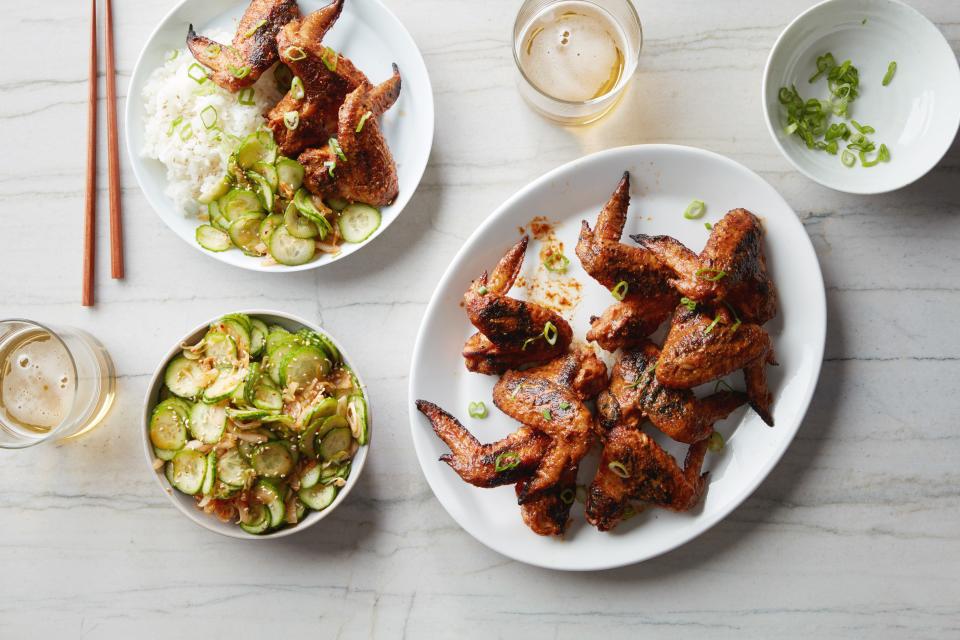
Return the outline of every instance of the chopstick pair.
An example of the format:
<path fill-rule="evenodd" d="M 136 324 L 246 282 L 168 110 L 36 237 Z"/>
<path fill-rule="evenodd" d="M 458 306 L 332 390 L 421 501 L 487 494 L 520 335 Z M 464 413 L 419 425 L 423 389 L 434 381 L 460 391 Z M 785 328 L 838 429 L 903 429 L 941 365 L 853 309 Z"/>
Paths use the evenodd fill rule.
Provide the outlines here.
<path fill-rule="evenodd" d="M 97 191 L 96 182 L 97 164 L 98 66 L 97 0 L 91 0 L 91 32 L 89 73 L 88 136 L 85 209 L 82 302 L 83 306 L 94 306 L 94 283 L 96 244 L 96 207 Z M 121 209 L 114 48 L 111 0 L 105 0 L 105 72 L 107 123 L 107 136 L 111 254 L 111 276 L 115 279 L 122 279 L 124 275 L 123 241 Z"/>

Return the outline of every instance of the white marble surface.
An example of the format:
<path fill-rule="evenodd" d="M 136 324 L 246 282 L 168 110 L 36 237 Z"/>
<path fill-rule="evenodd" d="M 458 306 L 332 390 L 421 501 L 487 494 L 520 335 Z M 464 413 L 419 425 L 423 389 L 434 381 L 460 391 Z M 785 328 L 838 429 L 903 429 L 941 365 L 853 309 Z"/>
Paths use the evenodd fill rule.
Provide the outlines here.
<path fill-rule="evenodd" d="M 0 453 L 0 638 L 234 637 L 238 627 L 245 637 L 512 637 L 853 637 L 956 638 L 960 633 L 960 455 L 957 316 L 960 312 L 960 142 L 931 175 L 901 192 L 877 197 L 849 197 L 819 187 L 794 171 L 776 151 L 762 123 L 759 96 L 762 63 L 779 32 L 810 0 L 638 1 L 647 39 L 638 78 L 626 102 L 608 119 L 588 129 L 563 130 L 546 123 L 523 107 L 513 85 L 509 35 L 518 1 L 387 0 L 422 48 L 436 93 L 437 126 L 433 155 L 420 189 L 400 221 L 363 253 L 322 270 L 282 277 L 244 272 L 208 259 L 177 239 L 145 204 L 126 165 L 123 170 L 128 276 L 123 283 L 108 280 L 105 175 L 101 181 L 97 308 L 79 306 L 85 132 L 87 2 L 6 2 L 0 29 L 0 127 L 0 207 L 4 250 L 0 256 L 0 313 L 84 326 L 105 341 L 121 373 L 119 402 L 103 427 L 79 443 Z M 798 438 L 758 492 L 719 526 L 676 552 L 631 568 L 594 574 L 557 574 L 508 561 L 475 542 L 446 515 L 421 477 L 408 434 L 407 374 L 415 331 L 435 283 L 464 238 L 508 195 L 546 170 L 599 148 L 641 142 L 675 142 L 727 154 L 762 174 L 794 206 L 814 241 L 828 287 L 829 335 L 820 386 Z M 348 502 L 319 527 L 273 544 L 247 544 L 206 533 L 178 513 L 156 487 L 140 454 L 140 403 L 149 374 L 171 341 L 204 317 L 246 306 L 275 307 L 317 319 L 349 346 L 372 387 L 377 416 L 375 448 L 362 481 Z M 140 45 L 172 0 L 115 0 L 121 99 Z M 960 47 L 960 4 L 952 0 L 913 0 L 914 5 L 940 26 L 956 52 Z"/>

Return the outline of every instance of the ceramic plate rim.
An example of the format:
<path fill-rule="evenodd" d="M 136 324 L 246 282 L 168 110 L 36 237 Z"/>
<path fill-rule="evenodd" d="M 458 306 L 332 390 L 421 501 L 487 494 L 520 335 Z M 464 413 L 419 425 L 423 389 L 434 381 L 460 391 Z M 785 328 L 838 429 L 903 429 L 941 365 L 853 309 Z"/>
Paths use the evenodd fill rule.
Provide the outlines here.
<path fill-rule="evenodd" d="M 436 286 L 421 321 L 412 355 L 408 395 L 411 436 L 421 470 L 434 495 L 454 521 L 477 541 L 500 554 L 523 563 L 544 568 L 565 571 L 587 571 L 611 569 L 636 564 L 671 551 L 694 539 L 724 519 L 756 490 L 780 460 L 793 440 L 803 421 L 817 386 L 822 365 L 826 333 L 826 294 L 819 262 L 811 241 L 792 208 L 772 186 L 747 167 L 718 153 L 690 146 L 667 144 L 642 144 L 612 148 L 581 157 L 551 170 L 530 182 L 512 195 L 498 207 L 474 231 L 459 249 Z M 815 356 L 811 381 L 800 402 L 796 422 L 791 425 L 776 425 L 790 430 L 789 435 L 761 466 L 760 471 L 719 511 L 706 519 L 691 533 L 679 537 L 671 544 L 654 552 L 641 552 L 634 556 L 613 558 L 587 566 L 560 561 L 552 564 L 532 560 L 513 553 L 509 544 L 499 539 L 487 540 L 471 525 L 459 520 L 443 498 L 438 495 L 424 467 L 425 456 L 416 433 L 423 428 L 422 419 L 414 404 L 419 384 L 418 364 L 423 360 L 427 342 L 425 334 L 427 322 L 446 301 L 440 299 L 440 292 L 449 285 L 460 265 L 474 249 L 478 239 L 490 227 L 501 223 L 518 201 L 564 174 L 575 174 L 579 167 L 619 154 L 648 153 L 658 151 L 678 151 L 702 156 L 712 161 L 722 163 L 746 174 L 768 190 L 792 216 L 793 223 L 800 232 L 796 242 L 804 242 L 804 249 L 812 254 L 816 281 L 821 296 L 810 303 L 816 303 Z"/>

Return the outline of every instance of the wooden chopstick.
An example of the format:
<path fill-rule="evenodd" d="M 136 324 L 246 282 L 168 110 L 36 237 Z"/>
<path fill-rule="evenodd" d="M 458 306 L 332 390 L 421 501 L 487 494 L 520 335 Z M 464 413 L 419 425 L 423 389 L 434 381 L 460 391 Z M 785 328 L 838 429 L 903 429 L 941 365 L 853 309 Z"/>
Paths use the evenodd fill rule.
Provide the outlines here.
<path fill-rule="evenodd" d="M 91 0 L 91 36 L 89 78 L 88 129 L 88 139 L 86 185 L 84 236 L 83 277 L 82 306 L 92 306 L 94 302 L 94 284 L 96 213 L 96 164 L 98 79 L 97 50 L 97 22 L 96 18 L 97 8 L 96 0 Z"/>
<path fill-rule="evenodd" d="M 114 47 L 112 12 L 111 0 L 105 0 L 105 62 L 106 66 L 105 77 L 107 104 L 107 128 L 110 224 L 111 258 L 111 276 L 115 279 L 122 279 L 124 275 L 123 237 L 121 211 L 121 193 L 118 142 Z"/>

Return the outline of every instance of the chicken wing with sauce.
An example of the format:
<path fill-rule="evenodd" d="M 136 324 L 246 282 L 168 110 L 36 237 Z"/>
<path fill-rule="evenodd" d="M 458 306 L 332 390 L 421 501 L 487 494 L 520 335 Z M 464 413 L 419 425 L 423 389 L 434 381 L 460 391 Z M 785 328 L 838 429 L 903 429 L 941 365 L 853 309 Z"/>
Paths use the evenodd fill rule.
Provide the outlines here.
<path fill-rule="evenodd" d="M 284 26 L 300 17 L 300 12 L 295 0 L 253 0 L 241 18 L 231 45 L 220 44 L 197 34 L 191 24 L 188 29 L 187 46 L 198 62 L 213 70 L 211 78 L 217 85 L 234 92 L 252 85 L 278 60 L 277 35 Z M 336 0 L 339 5 L 342 0 Z"/>
<path fill-rule="evenodd" d="M 661 350 L 650 341 L 639 347 L 623 352 L 613 368 L 610 385 L 597 402 L 601 424 L 607 431 L 619 424 L 636 428 L 647 418 L 656 428 L 676 441 L 692 444 L 710 436 L 714 423 L 725 418 L 748 399 L 744 393 L 732 391 L 721 391 L 699 399 L 688 389 L 672 389 L 663 386 L 655 377 Z"/>
<path fill-rule="evenodd" d="M 630 198 L 630 176 L 625 171 L 616 189 L 599 214 L 595 229 L 591 230 L 588 222 L 583 220 L 576 252 L 585 270 L 604 287 L 613 290 L 619 285 L 628 287 L 624 299 L 607 308 L 601 316 L 591 318 L 591 327 L 586 337 L 590 341 L 595 341 L 604 349 L 610 351 L 639 344 L 659 327 L 677 305 L 680 296 L 668 285 L 673 273 L 664 267 L 652 252 L 620 243 L 626 221 Z"/>
<path fill-rule="evenodd" d="M 529 237 L 524 236 L 500 261 L 488 278 L 486 271 L 473 282 L 464 296 L 464 307 L 471 322 L 478 330 L 465 344 L 462 354 L 469 371 L 493 375 L 525 365 L 545 363 L 566 352 L 572 340 L 572 328 L 560 315 L 536 303 L 518 300 L 507 295 L 519 274 Z M 545 335 L 548 323 L 554 328 Z"/>

